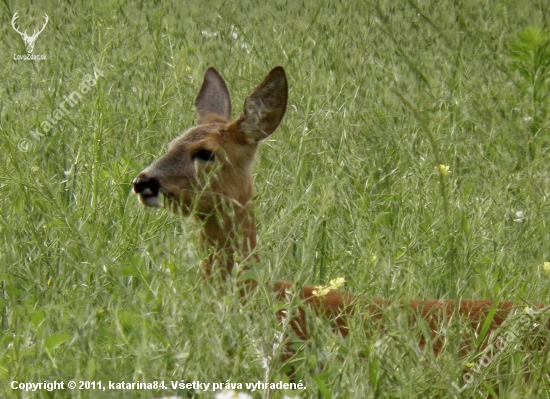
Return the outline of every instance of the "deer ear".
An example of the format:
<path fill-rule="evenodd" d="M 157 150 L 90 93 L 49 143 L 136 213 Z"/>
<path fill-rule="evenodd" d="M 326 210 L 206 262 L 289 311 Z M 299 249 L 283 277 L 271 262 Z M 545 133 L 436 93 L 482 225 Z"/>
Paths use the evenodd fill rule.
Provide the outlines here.
<path fill-rule="evenodd" d="M 247 137 L 256 142 L 264 139 L 273 133 L 280 123 L 285 113 L 286 109 L 288 94 L 288 86 L 285 72 L 283 68 L 279 66 L 271 70 L 263 81 L 245 101 L 243 113 L 237 122 L 241 131 L 245 133 Z"/>
<path fill-rule="evenodd" d="M 228 89 L 224 80 L 213 67 L 209 67 L 206 72 L 201 88 L 195 102 L 196 109 L 198 114 L 198 123 L 201 124 L 216 120 L 221 120 L 229 121 L 231 117 L 231 103 Z"/>

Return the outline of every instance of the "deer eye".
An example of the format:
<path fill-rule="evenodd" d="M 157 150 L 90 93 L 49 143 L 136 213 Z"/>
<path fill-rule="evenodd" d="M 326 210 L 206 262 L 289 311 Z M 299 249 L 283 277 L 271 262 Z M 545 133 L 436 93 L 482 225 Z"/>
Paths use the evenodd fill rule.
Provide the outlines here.
<path fill-rule="evenodd" d="M 214 161 L 215 159 L 215 153 L 209 150 L 203 149 L 196 151 L 192 156 L 193 161 L 197 159 L 206 162 Z"/>

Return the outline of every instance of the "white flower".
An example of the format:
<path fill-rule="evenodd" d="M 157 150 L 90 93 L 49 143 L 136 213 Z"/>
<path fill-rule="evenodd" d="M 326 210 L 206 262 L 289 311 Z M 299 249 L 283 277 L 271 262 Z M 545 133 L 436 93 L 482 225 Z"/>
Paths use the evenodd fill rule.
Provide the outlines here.
<path fill-rule="evenodd" d="M 233 390 L 224 390 L 215 394 L 215 399 L 253 399 L 253 397 L 247 393 L 243 392 L 237 392 Z"/>
<path fill-rule="evenodd" d="M 521 222 L 525 220 L 526 216 L 526 215 L 525 211 L 521 210 L 515 211 L 515 216 L 513 220 L 515 222 Z"/>

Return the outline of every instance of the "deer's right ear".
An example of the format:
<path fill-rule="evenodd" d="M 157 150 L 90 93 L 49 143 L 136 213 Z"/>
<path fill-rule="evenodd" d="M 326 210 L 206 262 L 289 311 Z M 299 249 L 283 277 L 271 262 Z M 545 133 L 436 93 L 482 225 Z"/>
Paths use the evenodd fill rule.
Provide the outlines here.
<path fill-rule="evenodd" d="M 288 92 L 288 86 L 285 72 L 283 68 L 279 66 L 271 70 L 264 80 L 245 101 L 243 113 L 236 122 L 240 130 L 245 133 L 248 139 L 257 142 L 264 139 L 274 132 L 280 123 L 285 113 L 287 104 Z"/>
<path fill-rule="evenodd" d="M 217 120 L 229 121 L 231 118 L 231 103 L 228 89 L 224 80 L 213 67 L 209 67 L 206 72 L 201 88 L 195 102 L 196 109 L 198 114 L 198 123 L 202 124 Z"/>

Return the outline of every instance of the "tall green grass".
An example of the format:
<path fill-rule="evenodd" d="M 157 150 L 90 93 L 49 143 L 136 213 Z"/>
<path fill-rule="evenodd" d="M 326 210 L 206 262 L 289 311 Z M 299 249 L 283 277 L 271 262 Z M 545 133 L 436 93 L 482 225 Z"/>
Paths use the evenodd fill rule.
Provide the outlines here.
<path fill-rule="evenodd" d="M 164 151 L 167 143 L 194 123 L 193 103 L 207 66 L 215 66 L 227 81 L 237 113 L 246 96 L 274 65 L 284 65 L 290 81 L 289 107 L 281 127 L 262 147 L 256 170 L 256 206 L 259 231 L 259 279 L 281 278 L 303 283 L 325 284 L 334 277 L 346 277 L 347 289 L 365 298 L 380 297 L 398 302 L 416 298 L 485 298 L 516 301 L 522 307 L 535 301 L 550 303 L 550 276 L 542 266 L 550 257 L 549 102 L 549 7 L 543 1 L 295 1 L 115 2 L 38 3 L 6 0 L 0 6 L 0 141 L 4 162 L 0 162 L 0 382 L 5 397 L 214 397 L 212 392 L 200 393 L 190 390 L 21 392 L 10 388 L 11 381 L 163 381 L 246 382 L 287 380 L 277 344 L 282 328 L 273 315 L 280 306 L 267 292 L 256 292 L 243 304 L 230 282 L 221 290 L 200 278 L 196 228 L 191 221 L 139 206 L 130 190 L 133 177 Z M 337 398 L 486 397 L 498 390 L 500 397 L 550 397 L 549 346 L 538 352 L 528 345 L 509 345 L 459 394 L 452 385 L 463 386 L 463 371 L 480 360 L 475 353 L 460 359 L 453 348 L 462 334 L 460 325 L 449 326 L 449 348 L 436 358 L 417 349 L 424 325 L 410 329 L 407 312 L 396 308 L 381 325 L 353 318 L 348 340 L 331 333 L 328 321 L 311 317 L 311 341 L 294 343 L 301 350 L 293 366 L 308 390 L 286 393 L 304 398 Z M 30 134 L 95 67 L 105 73 L 79 103 L 42 138 Z M 25 54 L 23 41 L 10 25 L 15 10 L 30 33 L 46 12 L 51 20 L 37 40 L 34 54 L 47 54 L 47 61 L 13 61 L 13 54 Z M 283 391 L 254 393 L 259 397 L 283 397 Z M 449 166 L 451 174 L 438 175 L 438 164 Z"/>

